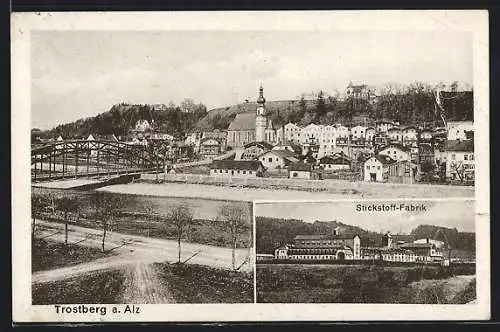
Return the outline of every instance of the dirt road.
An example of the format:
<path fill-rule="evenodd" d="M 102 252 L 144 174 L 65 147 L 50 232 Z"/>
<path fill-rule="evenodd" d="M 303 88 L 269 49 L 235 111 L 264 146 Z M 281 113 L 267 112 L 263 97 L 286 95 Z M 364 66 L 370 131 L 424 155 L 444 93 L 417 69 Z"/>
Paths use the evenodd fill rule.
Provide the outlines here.
<path fill-rule="evenodd" d="M 133 268 L 127 269 L 123 295 L 123 303 L 151 304 L 160 303 L 164 304 L 167 303 L 176 303 L 168 290 L 168 285 L 162 284 L 159 280 L 153 265 L 140 262 L 137 262 Z"/>
<path fill-rule="evenodd" d="M 156 262 L 176 262 L 178 251 L 176 241 L 151 238 L 140 236 L 109 232 L 106 238 L 106 250 L 114 250 L 117 255 L 99 259 L 86 263 L 50 270 L 37 272 L 32 274 L 32 283 L 41 283 L 65 279 L 84 273 L 100 270 L 107 270 L 121 268 L 138 270 L 132 279 L 138 279 L 144 271 L 137 267 L 138 263 L 149 265 Z M 193 256 L 188 263 L 192 263 L 226 269 L 230 269 L 232 264 L 231 255 L 231 249 L 227 248 L 183 242 L 181 246 L 181 260 L 184 261 Z M 69 226 L 68 242 L 90 247 L 101 248 L 102 234 L 100 230 L 92 229 L 76 226 Z M 64 224 L 37 220 L 38 238 L 46 237 L 53 241 L 64 242 Z M 238 265 L 248 257 L 253 258 L 249 249 L 236 249 L 236 261 Z M 244 264 L 241 270 L 251 271 L 253 263 Z M 153 275 L 150 270 L 149 275 Z"/>

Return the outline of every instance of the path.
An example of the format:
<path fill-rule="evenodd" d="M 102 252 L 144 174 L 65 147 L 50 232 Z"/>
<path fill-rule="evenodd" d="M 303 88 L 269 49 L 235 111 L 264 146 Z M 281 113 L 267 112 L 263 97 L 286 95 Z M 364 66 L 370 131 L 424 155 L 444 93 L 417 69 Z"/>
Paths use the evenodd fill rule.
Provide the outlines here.
<path fill-rule="evenodd" d="M 82 274 L 100 270 L 107 270 L 125 267 L 130 268 L 139 263 L 147 264 L 177 261 L 177 241 L 167 240 L 110 232 L 106 239 L 106 249 L 116 251 L 117 255 L 99 259 L 86 263 L 49 270 L 32 273 L 32 283 L 42 283 L 70 278 Z M 182 260 L 185 260 L 191 256 L 197 254 L 188 262 L 197 264 L 226 269 L 232 269 L 231 248 L 227 248 L 191 243 L 181 243 L 181 250 Z M 75 243 L 81 241 L 79 245 L 97 248 L 101 248 L 102 231 L 98 230 L 76 226 L 69 226 L 68 243 Z M 53 241 L 64 242 L 63 224 L 37 220 L 38 237 L 47 237 Z M 237 262 L 241 262 L 249 256 L 249 249 L 236 249 Z M 247 271 L 252 271 L 252 263 L 246 263 L 240 270 Z"/>
<path fill-rule="evenodd" d="M 140 262 L 137 262 L 133 268 L 127 269 L 123 295 L 123 303 L 141 304 L 176 303 L 168 290 L 168 286 L 160 282 L 153 265 Z"/>

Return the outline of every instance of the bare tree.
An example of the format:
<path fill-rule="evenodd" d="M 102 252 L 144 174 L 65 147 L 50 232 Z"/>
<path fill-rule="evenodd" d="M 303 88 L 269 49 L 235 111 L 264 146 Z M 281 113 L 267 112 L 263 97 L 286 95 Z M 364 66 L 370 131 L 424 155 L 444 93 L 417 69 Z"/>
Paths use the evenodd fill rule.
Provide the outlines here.
<path fill-rule="evenodd" d="M 109 225 L 113 223 L 114 219 L 120 214 L 120 211 L 124 204 L 124 199 L 120 196 L 98 191 L 94 191 L 91 196 L 91 203 L 95 210 L 96 215 L 101 219 L 103 229 L 102 246 L 102 251 L 105 252 L 105 241 L 107 232 Z"/>
<path fill-rule="evenodd" d="M 178 245 L 178 263 L 181 263 L 181 240 L 184 233 L 187 228 L 193 221 L 193 214 L 191 208 L 185 204 L 181 203 L 181 204 L 174 206 L 169 212 L 167 216 L 167 221 L 173 224 L 175 228 Z"/>
<path fill-rule="evenodd" d="M 68 245 L 68 234 L 69 220 L 68 218 L 69 214 L 77 212 L 79 208 L 78 202 L 76 197 L 63 196 L 58 198 L 56 202 L 57 208 L 57 209 L 63 213 L 63 220 L 65 227 L 65 245 Z"/>
<path fill-rule="evenodd" d="M 32 238 L 34 238 L 36 227 L 36 218 L 45 208 L 47 204 L 47 201 L 43 195 L 37 194 L 32 194 L 31 197 L 31 204 L 32 226 Z"/>
<path fill-rule="evenodd" d="M 147 231 L 147 235 L 149 238 L 150 234 L 150 228 L 151 220 L 149 219 L 152 219 L 154 215 L 154 209 L 152 204 L 147 204 L 143 207 L 146 215 Z"/>
<path fill-rule="evenodd" d="M 237 243 L 239 232 L 244 228 L 248 227 L 248 218 L 247 211 L 242 205 L 231 203 L 226 203 L 221 206 L 219 212 L 220 217 L 226 224 L 229 229 L 232 247 L 232 266 L 233 270 L 237 270 L 235 252 L 236 254 Z"/>
<path fill-rule="evenodd" d="M 463 182 L 465 177 L 465 171 L 464 167 L 463 167 L 461 162 L 457 162 L 459 163 L 451 163 L 451 166 L 454 170 L 460 181 L 461 182 Z"/>

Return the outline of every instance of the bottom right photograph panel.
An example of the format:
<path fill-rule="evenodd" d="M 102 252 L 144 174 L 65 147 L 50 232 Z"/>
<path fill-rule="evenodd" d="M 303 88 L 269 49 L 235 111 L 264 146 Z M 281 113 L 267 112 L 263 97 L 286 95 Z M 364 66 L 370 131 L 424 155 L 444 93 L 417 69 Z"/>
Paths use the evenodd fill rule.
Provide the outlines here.
<path fill-rule="evenodd" d="M 256 250 L 256 290 L 258 303 L 397 303 L 420 304 L 476 304 L 476 245 L 474 200 L 409 200 L 373 201 L 356 201 L 302 202 L 264 202 L 255 204 Z"/>

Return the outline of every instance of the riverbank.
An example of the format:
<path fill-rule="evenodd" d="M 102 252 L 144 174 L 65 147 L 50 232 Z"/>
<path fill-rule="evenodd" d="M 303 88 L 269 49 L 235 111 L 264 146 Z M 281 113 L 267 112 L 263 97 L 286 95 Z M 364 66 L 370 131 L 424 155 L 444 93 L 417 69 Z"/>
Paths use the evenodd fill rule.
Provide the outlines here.
<path fill-rule="evenodd" d="M 293 190 L 277 190 L 257 188 L 243 188 L 219 186 L 199 184 L 179 183 L 174 183 L 168 182 L 159 184 L 157 183 L 138 182 L 122 185 L 114 185 L 101 188 L 97 190 L 117 193 L 150 196 L 172 197 L 179 198 L 198 198 L 206 200 L 233 201 L 243 201 L 250 202 L 254 200 L 325 200 L 339 198 L 345 198 L 346 195 L 328 193 L 326 192 L 312 192 Z M 359 197 L 361 196 L 352 194 L 348 197 Z"/>
<path fill-rule="evenodd" d="M 404 198 L 437 198 L 460 197 L 474 197 L 475 190 L 473 186 L 463 186 L 428 184 L 417 184 L 385 183 L 358 181 L 354 182 L 343 180 L 328 179 L 320 180 L 314 180 L 279 178 L 248 178 L 218 177 L 196 174 L 161 174 L 158 179 L 164 184 L 176 184 L 205 186 L 207 190 L 217 192 L 216 188 L 233 188 L 239 191 L 256 191 L 255 199 L 261 200 L 276 199 L 269 192 L 279 193 L 280 199 L 307 199 L 309 194 L 319 195 L 330 198 L 343 197 Z M 150 174 L 142 174 L 139 183 L 157 184 L 156 175 Z M 281 198 L 284 194 L 287 198 Z M 294 194 L 285 194 L 289 192 Z"/>

